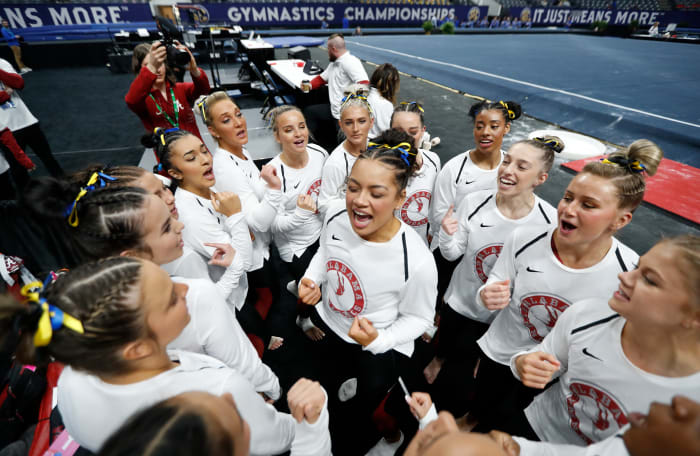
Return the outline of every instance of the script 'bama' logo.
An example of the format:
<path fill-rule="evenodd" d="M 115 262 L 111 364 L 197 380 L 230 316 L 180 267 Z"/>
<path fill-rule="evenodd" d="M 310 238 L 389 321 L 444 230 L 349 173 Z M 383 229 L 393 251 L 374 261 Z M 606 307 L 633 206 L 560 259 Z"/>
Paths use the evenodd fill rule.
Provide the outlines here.
<path fill-rule="evenodd" d="M 488 276 L 502 249 L 503 244 L 493 244 L 483 248 L 475 255 L 474 264 L 475 271 L 477 275 L 484 284 L 487 280 Z"/>
<path fill-rule="evenodd" d="M 319 193 L 320 193 L 321 179 L 320 178 L 316 180 L 309 186 L 309 187 L 306 193 L 307 195 L 312 196 L 318 197 Z"/>
<path fill-rule="evenodd" d="M 410 195 L 406 200 L 400 211 L 401 219 L 410 226 L 421 226 L 428 223 L 428 219 L 427 215 L 430 202 L 432 196 L 430 191 L 419 191 Z"/>
<path fill-rule="evenodd" d="M 334 311 L 348 318 L 353 318 L 362 312 L 365 306 L 365 299 L 363 290 L 359 279 L 355 273 L 347 266 L 343 263 L 337 260 L 328 260 L 327 265 L 328 295 L 329 307 Z"/>
<path fill-rule="evenodd" d="M 567 398 L 567 410 L 570 417 L 570 425 L 573 431 L 588 445 L 606 438 L 613 434 L 628 423 L 626 413 L 620 404 L 609 394 L 594 386 L 578 382 L 574 382 L 569 386 L 570 394 Z"/>
<path fill-rule="evenodd" d="M 524 325 L 528 330 L 532 339 L 540 343 L 554 326 L 560 314 L 568 308 L 570 304 L 561 298 L 554 296 L 536 294 L 523 297 L 520 306 L 520 310 L 523 320 Z"/>

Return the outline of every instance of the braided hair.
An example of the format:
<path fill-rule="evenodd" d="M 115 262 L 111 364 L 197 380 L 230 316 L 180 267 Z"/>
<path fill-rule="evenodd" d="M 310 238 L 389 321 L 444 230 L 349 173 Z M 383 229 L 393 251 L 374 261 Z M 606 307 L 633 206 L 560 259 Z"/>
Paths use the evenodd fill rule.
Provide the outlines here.
<path fill-rule="evenodd" d="M 563 141 L 558 136 L 545 136 L 543 137 L 536 137 L 531 139 L 523 140 L 514 143 L 512 147 L 519 144 L 523 144 L 537 149 L 542 152 L 541 160 L 543 164 L 543 171 L 547 173 L 550 171 L 554 161 L 555 153 L 561 153 L 565 146 Z"/>
<path fill-rule="evenodd" d="M 8 298 L 0 299 L 0 326 L 7 326 L 9 322 L 19 323 L 20 342 L 14 349 L 17 359 L 24 364 L 44 365 L 53 359 L 94 375 L 111 375 L 128 372 L 131 366 L 121 355 L 121 349 L 128 343 L 149 335 L 143 311 L 140 305 L 139 284 L 143 262 L 129 257 L 115 257 L 80 266 L 60 276 L 54 283 L 50 284 L 42 295 L 50 304 L 80 320 L 84 329 L 82 334 L 64 327 L 54 330 L 49 345 L 35 348 L 33 341 L 37 319 L 31 317 L 36 311 L 38 304 L 21 305 Z"/>
<path fill-rule="evenodd" d="M 175 142 L 184 137 L 193 134 L 189 131 L 176 128 L 166 129 L 156 128 L 152 134 L 144 135 L 141 139 L 143 146 L 149 148 L 153 148 L 158 158 L 158 164 L 153 167 L 153 174 L 160 174 L 171 179 L 175 182 L 176 181 L 172 176 L 168 174 L 168 170 L 174 169 L 171 156 L 171 147 Z"/>
<path fill-rule="evenodd" d="M 518 119 L 522 114 L 522 110 L 521 105 L 513 101 L 494 101 L 484 100 L 471 106 L 468 114 L 475 123 L 477 115 L 483 111 L 496 110 L 501 112 L 506 123 L 510 123 L 514 120 Z"/>
<path fill-rule="evenodd" d="M 385 130 L 380 136 L 370 140 L 367 150 L 360 154 L 357 160 L 375 160 L 389 167 L 394 171 L 395 181 L 400 193 L 407 187 L 409 179 L 418 172 L 419 168 L 416 160 L 418 151 L 415 147 L 413 139 L 409 134 L 397 129 Z"/>

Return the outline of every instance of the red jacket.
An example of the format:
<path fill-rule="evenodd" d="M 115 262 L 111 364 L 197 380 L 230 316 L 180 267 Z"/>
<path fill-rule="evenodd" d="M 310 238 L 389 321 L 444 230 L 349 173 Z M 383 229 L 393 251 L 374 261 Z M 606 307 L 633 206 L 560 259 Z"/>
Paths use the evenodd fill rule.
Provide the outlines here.
<path fill-rule="evenodd" d="M 179 104 L 179 128 L 190 132 L 202 139 L 197 127 L 195 118 L 191 106 L 198 97 L 209 93 L 210 89 L 208 79 L 204 71 L 200 68 L 200 76 L 193 79 L 194 83 L 178 83 L 173 86 L 166 79 L 166 98 L 162 96 L 161 91 L 151 89 L 157 77 L 145 65 L 132 83 L 125 97 L 126 105 L 139 116 L 147 131 L 152 133 L 155 127 L 172 128 L 172 126 L 156 106 L 149 94 L 153 96 L 158 105 L 166 112 L 171 119 L 175 121 L 174 109 L 169 89 L 173 87 L 176 99 Z"/>

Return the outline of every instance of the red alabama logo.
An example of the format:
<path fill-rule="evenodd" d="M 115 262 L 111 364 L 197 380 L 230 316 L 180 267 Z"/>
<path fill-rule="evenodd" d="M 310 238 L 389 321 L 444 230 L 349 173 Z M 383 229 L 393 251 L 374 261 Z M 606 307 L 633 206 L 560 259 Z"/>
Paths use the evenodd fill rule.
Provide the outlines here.
<path fill-rule="evenodd" d="M 476 254 L 474 266 L 477 276 L 481 279 L 482 283 L 485 283 L 492 268 L 501 252 L 503 243 L 489 245 L 483 248 Z"/>
<path fill-rule="evenodd" d="M 419 191 L 410 195 L 406 200 L 400 211 L 401 219 L 407 224 L 411 226 L 421 226 L 428 223 L 428 219 L 427 215 L 431 197 L 431 191 Z"/>
<path fill-rule="evenodd" d="M 347 266 L 343 263 L 337 260 L 329 260 L 327 263 L 327 274 L 329 290 L 328 297 L 329 307 L 334 311 L 339 313 L 348 318 L 353 318 L 362 312 L 365 306 L 365 299 L 361 283 L 355 273 Z"/>
<path fill-rule="evenodd" d="M 560 314 L 571 305 L 560 297 L 536 294 L 524 297 L 521 302 L 520 309 L 524 324 L 528 330 L 532 339 L 540 343 L 554 326 Z"/>
<path fill-rule="evenodd" d="M 587 445 L 605 439 L 628 423 L 625 411 L 611 395 L 594 386 L 573 381 L 569 387 L 571 393 L 567 398 L 567 410 L 570 417 L 570 425 L 573 430 Z"/>

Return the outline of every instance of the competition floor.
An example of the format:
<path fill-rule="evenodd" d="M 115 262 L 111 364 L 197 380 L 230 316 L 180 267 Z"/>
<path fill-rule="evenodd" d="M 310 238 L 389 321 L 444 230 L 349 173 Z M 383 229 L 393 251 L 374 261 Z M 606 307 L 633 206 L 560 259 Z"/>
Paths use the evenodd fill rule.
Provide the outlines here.
<path fill-rule="evenodd" d="M 640 137 L 651 139 L 660 145 L 670 159 L 700 168 L 700 47 L 688 44 L 636 40 L 573 34 L 563 35 L 537 35 L 491 35 L 381 36 L 353 37 L 347 40 L 352 53 L 371 62 L 390 62 L 402 71 L 467 93 L 491 99 L 507 99 L 522 103 L 528 115 L 617 144 L 627 144 Z"/>

